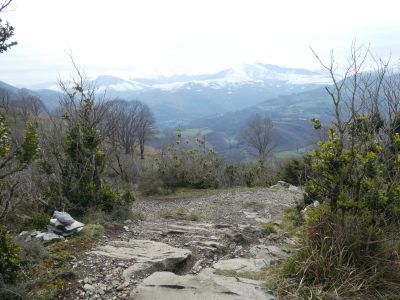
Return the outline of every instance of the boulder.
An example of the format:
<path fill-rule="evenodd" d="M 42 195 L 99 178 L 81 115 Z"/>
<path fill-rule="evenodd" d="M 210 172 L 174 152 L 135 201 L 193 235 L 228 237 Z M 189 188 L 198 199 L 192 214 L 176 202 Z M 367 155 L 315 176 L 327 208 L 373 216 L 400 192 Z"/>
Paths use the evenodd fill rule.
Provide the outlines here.
<path fill-rule="evenodd" d="M 53 218 L 51 218 L 48 227 L 48 231 L 60 235 L 64 237 L 67 237 L 80 232 L 84 226 L 84 224 L 73 219 L 68 213 L 55 211 L 53 215 Z"/>
<path fill-rule="evenodd" d="M 278 181 L 277 184 L 279 186 L 286 187 L 284 188 L 289 188 L 290 186 L 290 184 L 284 181 Z"/>
<path fill-rule="evenodd" d="M 234 271 L 239 273 L 242 272 L 257 272 L 261 271 L 272 264 L 277 260 L 271 256 L 263 258 L 238 258 L 223 260 L 219 261 L 213 265 L 213 268 L 219 270 Z"/>
<path fill-rule="evenodd" d="M 203 300 L 207 299 L 220 300 L 272 300 L 276 298 L 270 290 L 262 287 L 260 282 L 248 279 L 241 278 L 227 277 L 213 274 L 212 270 L 208 268 L 196 275 L 189 275 L 179 276 L 170 272 L 157 272 L 146 278 L 130 295 L 130 299 L 141 300 L 174 300 L 178 299 L 191 300 Z"/>
<path fill-rule="evenodd" d="M 72 224 L 75 220 L 71 217 L 71 215 L 65 212 L 63 212 L 55 211 L 53 214 L 53 218 L 57 220 L 62 224 L 67 226 Z"/>
<path fill-rule="evenodd" d="M 132 261 L 133 264 L 124 271 L 124 279 L 126 280 L 135 273 L 145 271 L 153 271 L 168 270 L 183 262 L 191 255 L 191 251 L 187 249 L 173 247 L 164 243 L 148 240 L 135 240 L 133 239 L 128 242 L 122 241 L 115 241 L 111 242 L 107 245 L 98 247 L 94 250 L 90 252 L 93 255 L 106 256 L 112 258 Z"/>
<path fill-rule="evenodd" d="M 252 258 L 257 258 L 268 259 L 272 260 L 276 258 L 281 259 L 288 257 L 289 254 L 288 251 L 276 246 L 272 245 L 256 245 L 252 247 L 251 247 L 249 251 L 250 254 Z"/>

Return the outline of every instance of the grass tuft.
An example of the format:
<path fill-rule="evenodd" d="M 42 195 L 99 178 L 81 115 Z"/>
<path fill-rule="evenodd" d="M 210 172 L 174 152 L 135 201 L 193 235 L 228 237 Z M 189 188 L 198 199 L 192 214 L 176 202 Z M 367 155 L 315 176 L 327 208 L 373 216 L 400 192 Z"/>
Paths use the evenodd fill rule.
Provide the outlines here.
<path fill-rule="evenodd" d="M 177 209 L 173 209 L 166 211 L 163 212 L 159 215 L 164 218 L 168 218 L 177 220 L 196 221 L 200 221 L 202 216 L 198 213 L 193 211 L 190 211 L 184 208 L 175 208 Z"/>

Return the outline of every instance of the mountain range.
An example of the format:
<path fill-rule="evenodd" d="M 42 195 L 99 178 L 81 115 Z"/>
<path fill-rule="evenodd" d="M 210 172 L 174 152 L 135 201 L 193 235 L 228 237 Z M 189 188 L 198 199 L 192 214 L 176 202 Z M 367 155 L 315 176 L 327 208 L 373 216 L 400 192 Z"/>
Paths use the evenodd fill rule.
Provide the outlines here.
<path fill-rule="evenodd" d="M 256 64 L 244 64 L 212 74 L 162 76 L 154 78 L 136 78 L 124 79 L 109 75 L 104 75 L 90 79 L 96 86 L 99 92 L 106 92 L 109 99 L 139 100 L 148 104 L 154 113 L 159 128 L 174 128 L 178 126 L 184 129 L 188 135 L 204 134 L 208 141 L 216 147 L 218 151 L 233 159 L 243 159 L 243 147 L 239 140 L 239 135 L 247 119 L 255 113 L 267 114 L 273 119 L 275 126 L 274 132 L 275 140 L 279 141 L 277 151 L 288 151 L 307 148 L 312 142 L 310 138 L 312 127 L 308 120 L 309 116 L 328 120 L 329 99 L 323 87 L 330 82 L 327 76 L 319 72 L 296 68 L 287 68 L 266 64 L 258 63 Z M 23 90 L 41 98 L 50 111 L 55 108 L 61 95 L 58 86 L 53 83 L 43 83 Z M 4 89 L 16 94 L 20 89 L 0 81 L 0 89 Z"/>
<path fill-rule="evenodd" d="M 177 75 L 168 77 L 162 76 L 154 78 L 136 78 L 124 79 L 108 75 L 103 75 L 92 79 L 100 92 L 106 91 L 109 97 L 130 100 L 136 99 L 147 103 L 153 111 L 160 126 L 178 126 L 202 117 L 218 113 L 225 113 L 231 111 L 239 110 L 278 96 L 291 94 L 314 89 L 329 82 L 329 78 L 319 72 L 296 68 L 286 68 L 268 64 L 258 63 L 254 64 L 242 64 L 213 74 L 191 75 Z M 58 91 L 58 87 L 53 83 L 46 83 L 30 87 L 38 92 L 43 93 L 48 90 Z"/>

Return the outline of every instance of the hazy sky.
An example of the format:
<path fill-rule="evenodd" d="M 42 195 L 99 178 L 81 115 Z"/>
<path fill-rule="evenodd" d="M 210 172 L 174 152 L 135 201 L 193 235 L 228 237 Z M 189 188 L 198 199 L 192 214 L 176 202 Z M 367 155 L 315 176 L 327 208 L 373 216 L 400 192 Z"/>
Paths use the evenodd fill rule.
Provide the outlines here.
<path fill-rule="evenodd" d="M 71 69 L 65 50 L 71 49 L 78 64 L 84 67 L 88 75 L 110 74 L 127 78 L 135 76 L 146 76 L 158 74 L 214 72 L 241 63 L 261 62 L 294 67 L 318 68 L 318 64 L 309 49 L 310 45 L 323 56 L 327 57 L 330 49 L 334 49 L 338 59 L 343 59 L 348 52 L 351 42 L 355 38 L 361 43 L 370 44 L 373 51 L 381 56 L 392 55 L 394 61 L 400 57 L 400 4 L 398 0 L 363 1 L 319 0 L 165 0 L 13 0 L 11 11 L 0 16 L 9 21 L 16 29 L 15 38 L 19 44 L 0 56 L 0 80 L 14 84 L 28 85 L 45 81 L 54 81 L 60 73 L 64 77 Z"/>

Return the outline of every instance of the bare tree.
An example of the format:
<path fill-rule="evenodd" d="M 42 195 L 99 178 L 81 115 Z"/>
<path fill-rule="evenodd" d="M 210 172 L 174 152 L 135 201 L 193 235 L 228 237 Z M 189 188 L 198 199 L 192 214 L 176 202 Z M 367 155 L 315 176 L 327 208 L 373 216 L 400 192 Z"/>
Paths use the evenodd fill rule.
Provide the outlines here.
<path fill-rule="evenodd" d="M 8 115 L 10 108 L 10 92 L 5 89 L 0 89 L 0 108 L 2 109 L 5 116 Z"/>
<path fill-rule="evenodd" d="M 110 133 L 111 135 L 112 142 L 115 142 L 122 146 L 126 154 L 131 154 L 134 150 L 138 143 L 137 133 L 138 129 L 138 122 L 140 110 L 141 103 L 138 101 L 115 100 L 111 102 L 111 106 L 109 112 L 107 116 L 107 126 L 110 137 Z"/>
<path fill-rule="evenodd" d="M 263 163 L 271 153 L 276 145 L 272 138 L 273 124 L 272 120 L 266 115 L 255 114 L 248 119 L 244 129 L 241 133 L 241 138 L 244 143 L 249 147 L 253 149 L 257 152 L 258 157 Z"/>
<path fill-rule="evenodd" d="M 129 154 L 133 153 L 136 147 L 140 147 L 141 158 L 143 159 L 144 155 L 144 143 L 154 131 L 154 125 L 155 123 L 153 114 L 148 106 L 136 100 L 132 101 L 118 100 L 110 101 L 110 107 L 103 127 L 104 135 L 107 136 L 112 145 L 119 145 L 124 148 L 125 154 Z"/>
<path fill-rule="evenodd" d="M 149 107 L 145 104 L 141 104 L 141 105 L 138 117 L 138 124 L 137 135 L 140 148 L 140 153 L 141 159 L 144 159 L 144 146 L 147 139 L 153 135 L 155 131 L 155 122 L 153 114 Z"/>
<path fill-rule="evenodd" d="M 17 95 L 17 99 L 13 101 L 13 105 L 17 108 L 17 110 L 21 117 L 24 123 L 27 124 L 33 117 L 36 121 L 40 114 L 45 110 L 45 106 L 40 98 L 29 93 L 30 92 L 22 88 Z"/>

